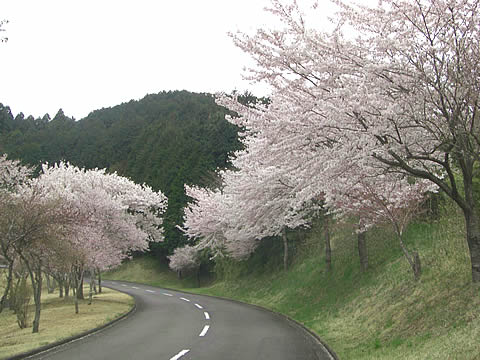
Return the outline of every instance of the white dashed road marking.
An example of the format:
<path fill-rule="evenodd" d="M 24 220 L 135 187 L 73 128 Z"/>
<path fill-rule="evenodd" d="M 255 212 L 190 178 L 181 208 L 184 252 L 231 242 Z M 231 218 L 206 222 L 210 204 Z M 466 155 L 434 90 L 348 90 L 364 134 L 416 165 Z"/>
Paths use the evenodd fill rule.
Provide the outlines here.
<path fill-rule="evenodd" d="M 184 349 L 170 359 L 171 360 L 178 360 L 191 351 L 189 350 L 191 349 Z M 199 333 L 199 337 L 204 337 L 207 333 L 210 327 L 210 325 L 205 325 L 200 334 Z M 210 320 L 210 316 L 208 312 L 205 311 L 204 314 L 206 320 Z M 195 303 L 194 305 L 199 309 L 203 309 L 203 307 L 199 304 Z M 161 294 L 170 297 L 174 296 L 173 295 L 169 293 L 164 293 Z M 179 299 L 188 302 L 192 301 L 183 297 L 182 297 Z M 153 290 L 145 289 L 145 291 L 151 293 L 155 293 L 155 291 Z M 139 289 L 139 288 L 135 286 L 131 286 L 131 288 L 135 289 Z M 120 284 L 121 286 L 126 287 L 128 286 L 125 284 Z M 112 284 L 116 284 L 113 281 Z"/>
<path fill-rule="evenodd" d="M 191 350 L 182 350 L 182 351 L 170 359 L 171 360 L 177 360 L 179 359 L 190 351 Z"/>
<path fill-rule="evenodd" d="M 210 326 L 209 325 L 205 325 L 205 326 L 202 331 L 199 335 L 200 337 L 204 337 L 208 331 Z"/>

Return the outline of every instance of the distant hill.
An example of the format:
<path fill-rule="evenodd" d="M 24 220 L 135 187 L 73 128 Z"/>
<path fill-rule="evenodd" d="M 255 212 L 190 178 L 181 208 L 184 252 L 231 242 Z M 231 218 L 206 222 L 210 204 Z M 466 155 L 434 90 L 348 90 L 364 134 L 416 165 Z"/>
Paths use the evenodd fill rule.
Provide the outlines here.
<path fill-rule="evenodd" d="M 14 116 L 8 107 L 0 104 L 0 153 L 7 153 L 12 158 L 22 159 L 26 163 L 37 165 L 46 161 L 50 163 L 66 160 L 78 166 L 89 168 L 106 168 L 139 182 L 145 182 L 157 190 L 161 190 L 169 197 L 169 206 L 165 222 L 166 242 L 153 247 L 152 251 L 163 257 L 185 241 L 182 234 L 174 227 L 182 222 L 183 208 L 187 201 L 183 188 L 185 183 L 205 186 L 212 179 L 211 175 L 216 168 L 228 167 L 228 154 L 240 147 L 237 135 L 238 129 L 223 119 L 227 110 L 215 104 L 213 95 L 192 93 L 185 91 L 175 91 L 148 95 L 138 101 L 133 101 L 109 108 L 94 111 L 85 118 L 77 121 L 68 117 L 60 110 L 52 119 L 47 114 L 42 118 L 25 117 L 22 113 Z"/>

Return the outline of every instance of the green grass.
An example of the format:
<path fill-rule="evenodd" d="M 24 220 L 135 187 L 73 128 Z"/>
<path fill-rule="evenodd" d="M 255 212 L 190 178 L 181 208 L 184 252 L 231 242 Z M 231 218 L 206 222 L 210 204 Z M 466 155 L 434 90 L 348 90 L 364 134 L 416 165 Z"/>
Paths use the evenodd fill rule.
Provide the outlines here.
<path fill-rule="evenodd" d="M 103 278 L 108 279 L 131 281 L 147 284 L 154 286 L 188 289 L 196 286 L 196 283 L 193 279 L 189 278 L 180 281 L 175 273 L 169 270 L 168 266 L 164 264 L 159 264 L 153 257 L 145 256 L 138 260 L 125 262 L 113 272 L 103 274 Z"/>
<path fill-rule="evenodd" d="M 194 292 L 232 298 L 259 305 L 290 316 L 314 331 L 332 347 L 342 360 L 347 359 L 480 359 L 480 287 L 471 283 L 470 265 L 465 238 L 463 219 L 453 206 L 447 205 L 442 216 L 434 221 L 412 223 L 406 234 L 406 242 L 410 249 L 417 249 L 421 257 L 423 273 L 419 282 L 414 281 L 412 273 L 391 230 L 386 226 L 370 230 L 367 235 L 370 269 L 365 273 L 361 273 L 356 246 L 356 238 L 346 224 L 337 224 L 333 232 L 332 245 L 333 272 L 326 272 L 323 252 L 324 246 L 320 228 L 314 227 L 303 240 L 301 236 L 291 243 L 294 256 L 289 272 L 282 271 L 280 241 L 268 240 L 248 261 L 238 262 L 223 260 L 216 264 L 217 280 L 207 287 L 195 288 L 193 280 L 180 281 L 163 267 L 157 266 L 152 258 L 143 258 L 124 264 L 119 271 L 108 274 L 109 278 L 135 281 L 173 288 L 185 289 Z"/>
<path fill-rule="evenodd" d="M 16 354 L 23 353 L 48 344 L 79 334 L 102 325 L 128 312 L 134 304 L 133 298 L 126 294 L 103 287 L 102 294 L 94 295 L 92 305 L 88 305 L 88 300 L 79 301 L 79 314 L 75 314 L 74 303 L 71 297 L 67 300 L 58 297 L 58 294 L 52 294 L 42 293 L 42 309 L 40 321 L 40 331 L 36 334 L 32 333 L 31 323 L 33 319 L 33 304 L 29 305 L 31 309 L 29 327 L 25 329 L 20 329 L 17 324 L 15 315 L 9 309 L 5 309 L 0 315 L 0 359 L 6 359 Z M 84 292 L 88 295 L 88 287 L 85 285 Z"/>

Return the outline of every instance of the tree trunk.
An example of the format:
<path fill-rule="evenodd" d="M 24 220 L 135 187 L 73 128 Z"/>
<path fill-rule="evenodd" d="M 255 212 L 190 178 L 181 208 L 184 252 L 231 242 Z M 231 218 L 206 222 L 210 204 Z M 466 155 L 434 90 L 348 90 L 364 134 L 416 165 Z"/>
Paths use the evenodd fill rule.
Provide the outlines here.
<path fill-rule="evenodd" d="M 89 281 L 90 289 L 90 293 L 93 291 L 94 294 L 97 294 L 96 278 L 96 274 L 95 270 L 90 270 L 90 283 Z M 91 296 L 93 296 L 93 294 L 89 294 L 89 298 Z"/>
<path fill-rule="evenodd" d="M 463 208 L 466 226 L 466 236 L 469 249 L 471 263 L 472 279 L 472 283 L 480 283 L 480 222 L 478 205 L 474 195 L 473 176 L 474 178 L 474 163 L 473 159 L 467 157 L 460 162 L 459 163 L 462 169 L 464 190 L 465 194 L 465 205 Z"/>
<path fill-rule="evenodd" d="M 32 282 L 32 286 L 35 281 L 36 283 L 37 284 L 33 286 L 34 292 L 35 314 L 34 318 L 33 323 L 32 333 L 38 333 L 39 331 L 39 326 L 41 311 L 41 303 L 42 281 L 42 275 L 40 270 L 35 271 L 35 280 L 31 278 Z"/>
<path fill-rule="evenodd" d="M 15 315 L 16 313 L 16 295 L 16 289 L 18 289 L 23 275 L 19 275 L 16 280 L 16 284 L 15 285 L 11 287 L 9 298 L 9 308 Z"/>
<path fill-rule="evenodd" d="M 102 292 L 102 287 L 101 283 L 102 285 L 101 280 L 102 282 L 101 276 L 101 272 L 102 271 L 98 270 L 98 291 L 100 295 Z"/>
<path fill-rule="evenodd" d="M 6 285 L 4 292 L 0 301 L 0 313 L 2 312 L 7 301 L 7 300 L 11 286 L 11 285 L 13 278 L 13 262 L 10 262 L 8 268 L 7 282 Z"/>
<path fill-rule="evenodd" d="M 74 302 L 75 310 L 75 314 L 79 314 L 79 307 L 78 296 L 77 298 L 76 293 L 75 291 Z"/>
<path fill-rule="evenodd" d="M 59 297 L 62 298 L 63 298 L 64 295 L 63 294 L 64 287 L 63 286 L 64 283 L 63 280 L 61 281 L 59 281 Z"/>
<path fill-rule="evenodd" d="M 415 251 L 412 256 L 408 250 L 403 241 L 403 237 L 402 233 L 397 231 L 397 234 L 401 248 L 413 272 L 415 280 L 419 280 L 421 273 L 421 267 L 420 258 L 418 254 L 419 253 Z"/>
<path fill-rule="evenodd" d="M 89 300 L 88 305 L 90 305 L 92 304 L 93 296 L 93 290 L 95 278 L 94 276 L 90 276 L 89 296 Z"/>
<path fill-rule="evenodd" d="M 70 294 L 70 280 L 67 276 L 64 281 L 65 295 L 65 299 L 68 299 Z"/>
<path fill-rule="evenodd" d="M 330 272 L 332 268 L 331 259 L 331 247 L 330 238 L 329 223 L 329 219 L 328 215 L 325 215 L 324 221 L 324 225 L 325 245 L 325 256 L 326 266 L 327 272 Z"/>
<path fill-rule="evenodd" d="M 475 210 L 474 208 L 472 211 L 466 211 L 465 215 L 467 239 L 470 255 L 472 276 L 472 283 L 480 283 L 480 222 Z"/>
<path fill-rule="evenodd" d="M 32 333 L 39 333 L 39 326 L 41 311 L 41 304 L 42 282 L 42 264 L 40 260 L 33 261 L 34 265 L 31 264 L 23 253 L 17 251 L 25 266 L 29 274 L 33 290 L 33 294 L 35 307 L 35 314 L 33 322 Z"/>
<path fill-rule="evenodd" d="M 282 230 L 282 235 L 284 251 L 283 262 L 284 271 L 287 271 L 288 267 L 288 240 L 286 231 L 286 227 L 285 226 Z"/>
<path fill-rule="evenodd" d="M 74 274 L 74 298 L 75 314 L 78 314 L 79 312 L 78 295 L 79 285 L 80 281 L 77 278 L 76 274 Z"/>
<path fill-rule="evenodd" d="M 83 288 L 84 272 L 83 268 L 78 267 L 74 272 L 75 284 L 75 313 L 78 314 L 79 312 L 79 304 L 78 300 L 84 300 Z"/>
<path fill-rule="evenodd" d="M 368 258 L 367 247 L 366 234 L 365 232 L 361 232 L 357 234 L 358 246 L 358 250 L 361 268 L 362 272 L 363 272 L 367 271 L 368 267 Z"/>
<path fill-rule="evenodd" d="M 415 251 L 413 254 L 414 258 L 414 274 L 415 280 L 419 280 L 421 273 L 421 265 L 420 258 L 418 252 Z"/>
<path fill-rule="evenodd" d="M 48 294 L 52 294 L 54 290 L 54 287 L 51 280 L 52 280 L 49 274 L 46 275 L 47 285 L 47 290 Z"/>
<path fill-rule="evenodd" d="M 80 278 L 77 289 L 77 298 L 80 300 L 84 300 L 83 283 L 83 273 L 80 275 L 79 276 Z"/>

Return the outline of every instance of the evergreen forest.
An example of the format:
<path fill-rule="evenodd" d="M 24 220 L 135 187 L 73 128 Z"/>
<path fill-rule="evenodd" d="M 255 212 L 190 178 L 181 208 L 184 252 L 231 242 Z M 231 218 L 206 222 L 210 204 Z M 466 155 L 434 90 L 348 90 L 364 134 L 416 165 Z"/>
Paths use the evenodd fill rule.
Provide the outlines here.
<path fill-rule="evenodd" d="M 151 244 L 151 252 L 163 260 L 177 247 L 185 244 L 186 239 L 176 226 L 183 224 L 183 209 L 187 201 L 183 184 L 207 186 L 215 179 L 215 169 L 228 167 L 228 155 L 240 148 L 237 128 L 225 120 L 226 109 L 217 105 L 212 95 L 192 93 L 185 91 L 171 91 L 148 95 L 138 101 L 132 100 L 117 106 L 93 111 L 86 117 L 79 120 L 69 117 L 60 109 L 52 119 L 48 114 L 38 118 L 20 113 L 14 116 L 8 106 L 0 104 L 0 153 L 7 153 L 11 159 L 20 159 L 26 164 L 37 166 L 44 162 L 55 163 L 64 160 L 85 169 L 103 168 L 129 178 L 138 183 L 146 183 L 156 190 L 161 190 L 168 198 L 168 208 L 164 219 L 165 241 L 161 243 Z"/>

